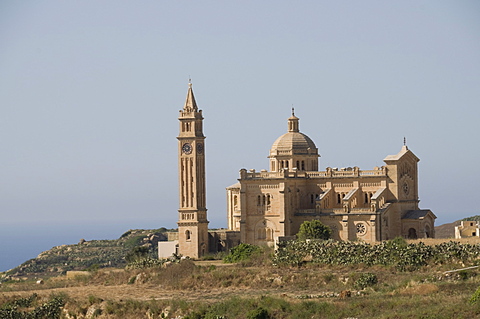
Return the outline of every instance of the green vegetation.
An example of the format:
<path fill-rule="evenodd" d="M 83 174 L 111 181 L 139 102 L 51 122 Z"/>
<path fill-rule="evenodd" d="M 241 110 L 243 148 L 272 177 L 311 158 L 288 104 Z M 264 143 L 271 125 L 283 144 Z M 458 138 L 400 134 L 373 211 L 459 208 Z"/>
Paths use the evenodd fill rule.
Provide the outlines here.
<path fill-rule="evenodd" d="M 480 300 L 480 286 L 473 294 L 470 299 L 470 303 L 475 304 L 479 302 Z"/>
<path fill-rule="evenodd" d="M 107 267 L 124 267 L 134 259 L 136 260 L 148 257 L 155 260 L 158 253 L 158 241 L 167 239 L 164 228 L 153 230 L 130 230 L 121 235 L 120 239 L 112 240 L 102 240 L 82 241 L 74 245 L 67 245 L 57 246 L 40 254 L 37 258 L 32 259 L 9 271 L 0 279 L 0 283 L 14 278 L 25 277 L 29 278 L 58 276 L 72 270 L 82 270 L 93 271 Z"/>
<path fill-rule="evenodd" d="M 64 303 L 63 312 L 69 314 L 70 318 L 120 318 L 124 319 L 139 318 L 226 318 L 230 319 L 243 318 L 381 318 L 473 318 L 479 316 L 480 276 L 476 276 L 479 270 L 471 268 L 468 275 L 457 273 L 446 275 L 439 271 L 443 265 L 424 266 L 413 272 L 403 271 L 397 272 L 393 267 L 361 264 L 353 265 L 329 265 L 303 262 L 302 267 L 273 267 L 262 254 L 252 254 L 249 259 L 257 266 L 224 265 L 216 267 L 206 264 L 197 265 L 191 260 L 185 259 L 159 267 L 117 270 L 101 269 L 85 278 L 67 278 L 63 276 L 49 279 L 40 287 L 31 282 L 5 283 L 0 286 L 0 310 L 15 313 L 15 317 L 0 314 L 0 318 L 45 318 L 29 316 L 36 309 L 55 309 L 54 296 L 48 296 L 49 288 L 69 287 L 66 295 L 61 298 Z M 39 288 L 37 294 L 25 294 L 19 298 L 20 291 Z M 44 304 L 49 306 L 38 308 Z"/>
<path fill-rule="evenodd" d="M 206 303 L 198 305 L 198 309 L 194 310 L 184 317 L 184 319 L 204 319 L 233 318 L 262 319 L 279 318 L 328 318 L 326 315 L 335 313 L 335 307 L 327 302 L 315 302 L 311 301 L 295 302 L 289 302 L 283 299 L 269 296 L 260 296 L 260 298 L 241 298 L 235 297 L 226 299 L 214 304 L 208 304 Z"/>
<path fill-rule="evenodd" d="M 25 319 L 55 319 L 60 318 L 61 312 L 61 307 L 63 307 L 65 303 L 63 297 L 55 296 L 43 303 L 40 303 L 40 299 L 37 294 L 32 294 L 31 297 L 15 299 L 2 305 L 0 308 L 0 318 Z"/>
<path fill-rule="evenodd" d="M 362 273 L 359 277 L 354 283 L 354 287 L 361 290 L 374 285 L 377 284 L 378 280 L 377 276 L 375 274 L 371 273 Z"/>
<path fill-rule="evenodd" d="M 260 252 L 260 248 L 261 247 L 253 245 L 243 243 L 231 249 L 229 254 L 222 259 L 226 263 L 234 263 L 242 261 L 247 260 L 253 255 Z"/>
<path fill-rule="evenodd" d="M 115 241 L 90 241 L 75 245 L 56 247 L 33 261 L 28 267 L 46 268 L 46 273 L 58 275 L 52 278 L 43 277 L 42 284 L 35 284 L 32 273 L 24 279 L 3 281 L 0 285 L 0 318 L 120 318 L 124 319 L 147 318 L 245 319 L 336 318 L 472 318 L 480 317 L 480 268 L 463 268 L 480 265 L 480 245 L 445 242 L 429 246 L 419 242 L 407 243 L 402 237 L 373 245 L 360 242 L 337 242 L 330 240 L 293 241 L 280 244 L 275 254 L 271 248 L 243 244 L 233 248 L 225 258 L 225 263 L 215 259 L 222 255 L 212 256 L 202 261 L 194 261 L 177 256 L 168 260 L 152 259 L 153 249 L 146 245 L 155 234 L 151 231 L 130 230 Z M 105 249 L 123 253 L 122 262 L 112 269 L 107 261 L 96 255 Z M 88 276 L 58 276 L 70 265 L 79 269 L 90 270 Z M 53 288 L 67 292 L 62 295 L 51 295 Z"/>
<path fill-rule="evenodd" d="M 462 221 L 480 221 L 480 215 L 476 215 L 474 216 L 469 217 L 462 219 L 460 220 Z"/>
<path fill-rule="evenodd" d="M 131 263 L 139 260 L 146 259 L 151 256 L 150 255 L 150 251 L 149 247 L 143 246 L 136 246 L 138 247 L 134 247 L 131 251 L 129 251 L 125 257 L 125 259 L 127 263 Z"/>
<path fill-rule="evenodd" d="M 312 239 L 319 239 L 326 240 L 330 238 L 332 233 L 331 229 L 327 226 L 322 223 L 318 220 L 314 220 L 310 221 L 306 221 L 301 224 L 299 230 L 297 234 L 297 239 L 301 240 Z"/>
<path fill-rule="evenodd" d="M 421 242 L 414 244 L 407 244 L 402 240 L 396 239 L 373 245 L 361 242 L 312 241 L 292 241 L 280 244 L 273 260 L 273 264 L 280 265 L 300 266 L 306 262 L 331 265 L 354 265 L 363 264 L 369 266 L 377 265 L 392 266 L 401 271 L 411 271 L 416 270 L 423 266 L 429 265 L 458 263 L 464 265 L 479 265 L 480 245 L 462 244 L 452 241 L 430 246 L 426 245 Z"/>

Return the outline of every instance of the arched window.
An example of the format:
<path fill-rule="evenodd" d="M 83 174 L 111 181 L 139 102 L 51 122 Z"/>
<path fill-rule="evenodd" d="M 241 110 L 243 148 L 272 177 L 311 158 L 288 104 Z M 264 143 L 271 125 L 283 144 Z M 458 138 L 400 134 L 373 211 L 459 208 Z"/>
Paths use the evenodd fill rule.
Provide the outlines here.
<path fill-rule="evenodd" d="M 301 169 L 304 170 L 305 170 L 305 163 L 303 160 L 301 163 Z"/>
<path fill-rule="evenodd" d="M 257 232 L 257 238 L 262 240 L 266 238 L 266 229 L 264 228 L 259 228 Z"/>
<path fill-rule="evenodd" d="M 267 194 L 267 205 L 270 205 L 271 201 L 271 197 L 270 194 Z"/>
<path fill-rule="evenodd" d="M 288 170 L 289 166 L 289 161 L 285 161 L 285 168 L 287 168 Z"/>
<path fill-rule="evenodd" d="M 269 228 L 264 229 L 266 230 L 266 240 L 268 241 L 272 241 L 273 239 L 273 230 Z"/>
<path fill-rule="evenodd" d="M 257 206 L 261 206 L 261 195 L 258 195 Z"/>
<path fill-rule="evenodd" d="M 298 161 L 296 161 L 296 167 L 299 171 L 300 169 L 300 162 Z"/>
<path fill-rule="evenodd" d="M 185 233 L 186 240 L 191 240 L 191 232 L 188 230 L 186 230 Z"/>

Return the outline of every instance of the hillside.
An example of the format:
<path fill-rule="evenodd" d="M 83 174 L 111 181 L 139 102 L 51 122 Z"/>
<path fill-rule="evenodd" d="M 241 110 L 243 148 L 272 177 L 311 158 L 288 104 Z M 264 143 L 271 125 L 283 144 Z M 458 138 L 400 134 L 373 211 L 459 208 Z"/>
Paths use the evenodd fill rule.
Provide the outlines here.
<path fill-rule="evenodd" d="M 225 264 L 220 261 L 193 261 L 188 259 L 165 263 L 161 266 L 134 269 L 130 267 L 121 269 L 105 268 L 74 275 L 53 277 L 37 283 L 33 280 L 8 281 L 0 285 L 0 318 L 97 319 L 164 318 L 203 319 L 222 318 L 237 319 L 358 318 L 478 318 L 480 301 L 480 278 L 477 264 L 480 259 L 480 250 L 477 245 L 454 243 L 448 240 L 430 239 L 428 246 L 417 241 L 412 246 L 400 240 L 386 242 L 382 245 L 372 245 L 350 242 L 327 243 L 321 250 L 317 250 L 319 242 L 304 242 L 308 249 L 294 249 L 290 255 L 283 255 L 282 260 L 288 264 L 280 265 L 270 249 L 264 248 L 236 264 Z M 351 248 L 367 250 L 374 249 L 377 253 L 336 253 Z M 365 260 L 379 260 L 389 255 L 385 264 L 371 264 Z M 300 253 L 302 262 L 293 266 L 290 262 L 296 260 Z M 414 268 L 399 267 L 406 262 Z M 439 249 L 434 249 L 431 245 L 441 245 Z"/>
<path fill-rule="evenodd" d="M 454 222 L 445 224 L 438 226 L 435 227 L 435 237 L 438 238 L 454 238 L 455 236 L 455 226 L 459 225 L 461 221 L 456 221 Z"/>
<path fill-rule="evenodd" d="M 75 270 L 88 270 L 109 267 L 124 267 L 126 264 L 125 258 L 132 249 L 139 246 L 147 246 L 152 257 L 156 257 L 158 249 L 158 241 L 162 241 L 167 240 L 166 231 L 168 231 L 164 228 L 154 230 L 130 230 L 121 235 L 120 238 L 113 240 L 96 240 L 88 241 L 80 240 L 79 244 L 57 246 L 40 254 L 35 258 L 29 260 L 7 272 L 0 278 L 0 282 L 9 280 L 15 278 L 23 278 L 50 277 L 64 274 L 68 271 Z"/>
<path fill-rule="evenodd" d="M 47 251 L 43 252 L 36 258 L 27 261 L 4 274 L 0 281 L 5 281 L 14 278 L 29 278 L 58 276 L 72 270 L 84 270 L 96 268 L 115 267 L 123 268 L 126 264 L 125 257 L 134 247 L 143 246 L 148 246 L 152 257 L 157 257 L 157 242 L 167 240 L 166 232 L 169 230 L 162 228 L 154 230 L 130 230 L 121 235 L 120 238 L 113 240 L 97 240 L 85 241 L 81 240 L 78 244 L 57 246 Z M 454 227 L 461 222 L 456 220 L 455 222 L 442 225 L 435 227 L 436 235 L 437 238 L 454 238 Z M 480 220 L 480 216 L 474 216 L 463 219 L 466 220 Z"/>

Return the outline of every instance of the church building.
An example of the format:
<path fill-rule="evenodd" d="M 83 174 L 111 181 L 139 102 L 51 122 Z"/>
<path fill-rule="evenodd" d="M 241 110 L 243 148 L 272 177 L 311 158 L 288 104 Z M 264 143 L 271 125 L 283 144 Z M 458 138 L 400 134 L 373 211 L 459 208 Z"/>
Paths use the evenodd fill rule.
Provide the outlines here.
<path fill-rule="evenodd" d="M 359 240 L 372 243 L 397 237 L 412 238 L 434 237 L 434 222 L 436 217 L 429 209 L 419 209 L 418 184 L 418 157 L 404 144 L 398 154 L 388 156 L 384 159 L 385 165 L 368 170 L 362 170 L 358 167 L 338 168 L 327 167 L 325 171 L 319 171 L 319 152 L 314 142 L 306 135 L 300 132 L 299 119 L 293 112 L 287 123 L 287 132 L 274 141 L 269 154 L 269 170 L 260 171 L 241 169 L 238 182 L 227 188 L 227 230 L 208 231 L 205 178 L 205 137 L 203 133 L 203 115 L 196 102 L 190 82 L 186 101 L 179 115 L 178 156 L 179 188 L 178 233 L 174 236 L 178 244 L 175 252 L 193 258 L 198 258 L 206 254 L 228 249 L 240 243 L 260 245 L 274 245 L 275 241 L 293 239 L 304 221 L 319 220 L 331 229 L 333 240 Z M 166 242 L 159 245 L 164 254 L 174 246 Z"/>
<path fill-rule="evenodd" d="M 287 123 L 287 132 L 274 141 L 269 154 L 269 171 L 265 170 L 258 171 L 241 169 L 238 182 L 227 188 L 227 201 L 228 229 L 240 232 L 240 242 L 258 245 L 272 245 L 276 240 L 293 238 L 303 221 L 319 220 L 331 229 L 333 240 L 359 240 L 371 243 L 400 236 L 406 238 L 421 238 L 434 237 L 434 221 L 436 217 L 429 209 L 419 209 L 418 184 L 418 158 L 405 144 L 397 155 L 388 155 L 384 160 L 385 165 L 368 170 L 362 170 L 358 167 L 336 168 L 327 167 L 325 171 L 319 171 L 319 156 L 318 149 L 313 141 L 299 130 L 299 118 L 295 116 L 292 108 L 292 114 Z"/>

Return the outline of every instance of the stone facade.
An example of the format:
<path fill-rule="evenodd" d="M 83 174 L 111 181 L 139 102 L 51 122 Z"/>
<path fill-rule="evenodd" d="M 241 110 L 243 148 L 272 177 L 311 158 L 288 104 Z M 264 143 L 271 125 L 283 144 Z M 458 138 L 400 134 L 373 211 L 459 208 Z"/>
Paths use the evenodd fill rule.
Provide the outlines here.
<path fill-rule="evenodd" d="M 242 169 L 237 183 L 227 188 L 228 229 L 240 232 L 241 242 L 259 245 L 273 245 L 276 240 L 295 235 L 304 221 L 317 219 L 331 228 L 333 232 L 333 238 L 337 240 L 361 240 L 367 242 L 373 242 L 390 239 L 400 236 L 407 238 L 417 238 L 434 237 L 434 221 L 436 217 L 430 210 L 421 210 L 418 206 L 418 158 L 404 145 L 398 154 L 387 156 L 384 160 L 386 165 L 368 170 L 362 170 L 357 167 L 351 167 L 339 169 L 327 167 L 325 171 L 318 171 L 318 150 L 313 141 L 299 130 L 299 119 L 293 114 L 288 120 L 288 131 L 273 143 L 269 154 L 270 170 L 255 171 Z"/>
<path fill-rule="evenodd" d="M 180 126 L 178 140 L 178 146 L 179 204 L 178 235 L 179 247 L 178 251 L 180 254 L 194 258 L 199 258 L 209 252 L 208 226 L 206 202 L 205 171 L 205 137 L 203 133 L 203 121 L 202 110 L 198 109 L 194 96 L 191 83 L 190 82 L 186 100 L 183 109 L 179 111 L 179 122 Z"/>
<path fill-rule="evenodd" d="M 461 221 L 461 223 L 459 226 L 455 226 L 455 238 L 457 239 L 461 238 L 476 237 L 480 237 L 480 227 L 479 222 L 475 221 Z"/>
<path fill-rule="evenodd" d="M 193 93 L 191 82 L 189 84 L 186 101 L 179 117 L 178 155 L 179 197 L 179 204 L 178 233 L 174 236 L 169 234 L 169 240 L 176 240 L 179 244 L 159 243 L 159 254 L 162 250 L 160 258 L 176 253 L 193 258 L 199 258 L 209 253 L 215 253 L 219 251 L 225 251 L 239 244 L 239 232 L 225 229 L 217 230 L 208 230 L 206 200 L 205 147 L 205 137 L 203 133 L 203 121 L 202 110 L 199 110 Z"/>
<path fill-rule="evenodd" d="M 178 225 L 178 245 L 163 245 L 162 254 L 169 250 L 193 258 L 198 258 L 208 253 L 227 250 L 241 243 L 261 245 L 271 245 L 280 240 L 293 239 L 303 221 L 318 219 L 331 228 L 335 240 L 361 240 L 367 242 L 386 240 L 401 236 L 407 238 L 434 237 L 434 221 L 436 217 L 429 209 L 420 210 L 418 206 L 418 158 L 404 144 L 398 154 L 388 156 L 384 159 L 385 165 L 368 170 L 351 167 L 339 169 L 327 167 L 325 171 L 318 171 L 320 154 L 314 142 L 299 130 L 299 119 L 293 114 L 288 120 L 288 131 L 273 143 L 269 157 L 269 171 L 240 170 L 240 176 L 237 183 L 227 188 L 227 230 L 208 230 L 205 181 L 205 141 L 202 111 L 198 109 L 194 96 L 191 83 L 189 85 L 186 101 L 179 117 L 180 131 L 178 138 L 179 212 Z"/>

